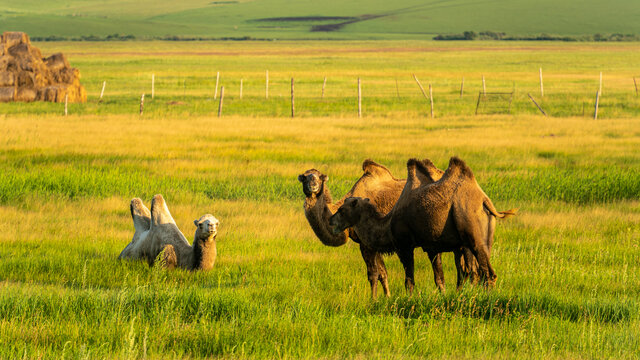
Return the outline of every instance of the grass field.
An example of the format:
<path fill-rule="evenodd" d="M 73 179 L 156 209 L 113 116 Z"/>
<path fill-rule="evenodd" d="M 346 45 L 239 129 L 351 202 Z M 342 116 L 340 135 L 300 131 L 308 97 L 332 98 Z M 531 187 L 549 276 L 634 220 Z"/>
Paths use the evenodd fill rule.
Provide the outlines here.
<path fill-rule="evenodd" d="M 478 43 L 470 47 L 424 42 L 327 43 L 143 43 L 38 43 L 45 54 L 61 49 L 81 72 L 90 97 L 87 104 L 71 104 L 69 117 L 61 116 L 62 104 L 0 104 L 0 337 L 0 358 L 31 358 L 464 358 L 473 359 L 534 358 L 636 359 L 640 345 L 640 154 L 639 102 L 632 89 L 638 45 L 607 46 L 588 44 L 573 46 Z M 403 287 L 403 268 L 395 256 L 387 257 L 392 297 L 371 301 L 364 263 L 355 243 L 331 249 L 318 242 L 302 214 L 303 192 L 296 176 L 312 166 L 329 175 L 332 194 L 340 198 L 360 175 L 360 162 L 368 157 L 388 166 L 397 177 L 405 177 L 408 157 L 428 157 L 443 169 L 453 154 L 465 159 L 498 209 L 521 208 L 517 217 L 498 223 L 491 260 L 499 279 L 493 292 L 470 286 L 455 292 L 453 257 L 447 253 L 444 259 L 447 293 L 436 293 L 426 253 L 416 250 L 416 295 L 408 298 Z M 169 272 L 137 262 L 117 262 L 117 256 L 134 234 L 128 206 L 132 197 L 150 198 L 162 192 L 181 230 L 191 238 L 194 219 L 209 211 L 221 220 L 216 267 L 208 273 Z M 513 115 L 472 116 L 483 73 L 489 88 L 517 89 Z M 555 117 L 542 118 L 525 97 L 528 91 L 536 96 L 539 66 L 545 72 L 545 96 L 542 103 Z M 593 101 L 600 71 L 604 72 L 601 120 L 581 115 L 581 102 Z M 436 119 L 428 119 L 424 101 L 410 73 L 436 88 Z M 224 117 L 214 116 L 218 104 L 211 99 L 217 70 L 227 91 Z M 288 118 L 289 77 L 296 77 L 299 117 Z M 363 77 L 364 118 L 355 117 L 355 80 Z M 271 99 L 264 99 L 264 70 L 270 69 Z M 140 93 L 148 94 L 144 116 L 136 114 Z M 156 98 L 149 101 L 150 74 L 156 73 Z M 327 98 L 318 99 L 324 74 L 328 75 Z M 97 95 L 104 80 L 108 81 L 104 103 L 98 104 Z M 237 99 L 238 79 L 245 79 L 243 100 Z M 469 95 L 457 98 L 462 75 Z M 399 79 L 400 98 L 396 95 L 395 78 Z"/>
<path fill-rule="evenodd" d="M 226 1 L 192 0 L 171 3 L 147 0 L 125 0 L 109 1 L 67 0 L 43 3 L 33 0 L 19 2 L 0 0 L 0 31 L 17 30 L 28 32 L 32 36 L 55 36 L 76 37 L 94 35 L 103 37 L 110 34 L 130 34 L 140 37 L 149 37 L 170 35 L 241 38 L 247 36 L 260 39 L 431 39 L 435 34 L 458 33 L 469 30 L 506 32 L 510 35 L 536 35 L 541 33 L 562 35 L 609 34 L 613 33 L 638 34 L 637 19 L 640 11 L 635 0 L 613 0 L 605 3 L 594 0 L 541 0 L 534 2 L 523 0 L 508 0 L 484 2 L 469 0 L 403 0 L 394 2 L 355 0 L 350 1 L 328 0 L 324 1 L 248 0 Z M 317 25 L 332 25 L 333 31 L 310 31 Z"/>

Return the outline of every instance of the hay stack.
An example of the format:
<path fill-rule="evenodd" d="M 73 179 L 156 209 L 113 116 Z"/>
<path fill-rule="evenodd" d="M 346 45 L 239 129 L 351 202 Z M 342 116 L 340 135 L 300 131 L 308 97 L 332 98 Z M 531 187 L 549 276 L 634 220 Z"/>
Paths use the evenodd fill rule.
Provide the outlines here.
<path fill-rule="evenodd" d="M 43 58 L 40 50 L 32 46 L 26 33 L 18 32 L 4 32 L 0 37 L 0 102 L 17 101 L 40 101 L 63 102 L 67 94 L 69 102 L 86 102 L 86 91 L 80 83 L 80 74 L 77 69 L 71 68 L 65 56 L 61 53 L 54 54 L 47 58 Z"/>

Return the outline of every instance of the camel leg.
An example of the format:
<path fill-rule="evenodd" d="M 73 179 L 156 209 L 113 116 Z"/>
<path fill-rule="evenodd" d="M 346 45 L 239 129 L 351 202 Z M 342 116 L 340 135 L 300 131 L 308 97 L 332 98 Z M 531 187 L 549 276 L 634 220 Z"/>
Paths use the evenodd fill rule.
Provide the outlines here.
<path fill-rule="evenodd" d="M 479 265 L 479 270 L 481 271 L 484 281 L 485 287 L 490 289 L 490 288 L 494 287 L 497 279 L 497 276 L 490 263 L 489 258 L 487 247 L 485 241 L 473 241 L 472 244 L 473 244 L 472 251 L 476 257 Z M 476 240 L 480 240 L 478 237 Z"/>
<path fill-rule="evenodd" d="M 463 247 L 462 250 L 464 261 L 466 265 L 464 268 L 466 273 L 466 276 L 470 279 L 470 283 L 474 285 L 478 284 L 480 279 L 478 262 L 475 256 L 471 250 L 467 247 Z M 489 256 L 490 251 L 489 249 L 488 256 Z"/>
<path fill-rule="evenodd" d="M 454 259 L 456 267 L 457 273 L 457 280 L 456 289 L 459 291 L 468 278 L 469 274 L 466 269 L 467 263 L 463 255 L 462 251 L 458 250 L 454 252 Z"/>
<path fill-rule="evenodd" d="M 463 247 L 459 250 L 454 252 L 455 262 L 458 276 L 457 289 L 459 290 L 468 279 L 470 279 L 471 284 L 477 284 L 479 280 L 478 268 L 478 264 L 476 259 L 473 253 L 467 247 Z"/>
<path fill-rule="evenodd" d="M 442 268 L 441 255 L 440 253 L 436 253 L 428 252 L 428 256 L 431 263 L 434 275 L 434 281 L 436 286 L 441 293 L 445 293 L 445 284 L 444 273 Z"/>
<path fill-rule="evenodd" d="M 390 297 L 390 294 L 388 282 L 388 276 L 385 264 L 383 260 L 383 258 L 382 254 L 378 253 L 376 255 L 377 266 L 379 274 L 378 280 L 379 280 L 382 286 L 383 290 L 384 293 L 386 297 Z"/>
<path fill-rule="evenodd" d="M 399 249 L 397 253 L 402 264 L 405 270 L 405 288 L 411 296 L 415 285 L 414 276 L 414 259 L 413 248 L 409 249 Z"/>
<path fill-rule="evenodd" d="M 173 269 L 177 267 L 177 256 L 174 248 L 173 245 L 166 245 L 161 254 L 162 259 L 161 262 L 164 268 L 169 269 Z"/>
<path fill-rule="evenodd" d="M 488 253 L 490 257 L 491 253 L 494 237 L 496 222 L 496 217 L 494 216 L 489 215 L 488 218 L 488 227 L 486 243 L 487 243 Z"/>
<path fill-rule="evenodd" d="M 367 274 L 368 278 L 371 288 L 372 294 L 372 298 L 376 299 L 377 295 L 377 285 L 378 279 L 380 275 L 378 265 L 376 259 L 377 253 L 369 248 L 361 244 L 360 247 L 361 254 L 365 262 L 367 269 Z M 386 269 L 385 271 L 385 280 L 386 278 Z M 383 285 L 384 288 L 384 282 Z"/>

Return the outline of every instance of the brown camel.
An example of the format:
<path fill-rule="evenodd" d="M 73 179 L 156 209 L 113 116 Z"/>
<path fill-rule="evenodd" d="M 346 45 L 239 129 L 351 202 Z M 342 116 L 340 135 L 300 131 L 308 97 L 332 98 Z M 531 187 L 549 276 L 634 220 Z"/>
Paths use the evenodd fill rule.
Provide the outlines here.
<path fill-rule="evenodd" d="M 130 208 L 134 224 L 135 232 L 132 240 L 119 255 L 119 259 L 145 259 L 151 267 L 161 253 L 162 265 L 168 268 L 180 267 L 187 270 L 210 270 L 213 266 L 217 255 L 216 244 L 216 239 L 219 222 L 213 215 L 207 214 L 194 221 L 196 229 L 192 246 L 190 245 L 176 224 L 168 209 L 165 201 L 161 195 L 155 195 L 152 200 L 150 212 L 139 198 L 135 198 L 131 201 Z"/>
<path fill-rule="evenodd" d="M 380 281 L 385 295 L 390 296 L 388 285 L 387 273 L 382 254 L 361 243 L 356 233 L 351 229 L 345 229 L 338 233 L 333 233 L 329 224 L 329 219 L 342 204 L 345 198 L 353 196 L 364 196 L 370 198 L 373 205 L 382 213 L 387 213 L 392 209 L 405 184 L 405 180 L 395 179 L 387 168 L 368 159 L 363 162 L 362 167 L 364 173 L 347 194 L 334 205 L 329 189 L 326 184 L 328 176 L 315 169 L 311 169 L 298 176 L 298 180 L 302 183 L 305 199 L 304 208 L 306 217 L 311 227 L 316 235 L 324 245 L 337 247 L 345 244 L 349 237 L 359 244 L 361 253 L 366 265 L 368 278 L 370 283 L 373 297 L 377 297 L 377 282 Z"/>
<path fill-rule="evenodd" d="M 361 253 L 367 267 L 367 273 L 374 299 L 377 294 L 377 281 L 381 283 L 386 296 L 390 295 L 388 287 L 387 273 L 381 252 L 373 250 L 361 242 L 353 228 L 347 229 L 338 233 L 333 233 L 328 220 L 337 210 L 346 198 L 354 196 L 368 197 L 380 212 L 386 214 L 391 210 L 405 187 L 406 180 L 394 178 L 386 167 L 367 159 L 362 166 L 364 173 L 347 194 L 339 202 L 333 203 L 329 189 L 326 184 L 329 177 L 312 168 L 297 177 L 301 183 L 306 197 L 304 207 L 306 217 L 316 236 L 327 246 L 340 246 L 345 244 L 349 237 L 359 244 Z M 418 187 L 422 184 L 428 184 L 439 180 L 444 172 L 429 162 L 424 171 L 415 173 L 413 177 L 412 187 Z M 475 258 L 468 252 L 464 254 L 467 260 L 461 259 L 458 252 L 456 258 L 456 266 L 458 270 L 458 287 L 471 273 L 472 279 L 477 268 L 465 264 L 474 264 Z M 440 257 L 438 253 L 432 260 L 432 265 L 440 269 L 434 269 L 434 274 L 443 275 L 434 281 L 440 290 L 444 290 L 444 280 Z"/>
<path fill-rule="evenodd" d="M 440 179 L 432 183 L 424 183 L 423 178 L 432 171 L 430 162 L 412 159 L 407 162 L 408 178 L 402 193 L 392 211 L 385 215 L 377 210 L 369 200 L 360 197 L 348 198 L 329 221 L 335 232 L 340 232 L 349 227 L 353 227 L 364 245 L 381 252 L 396 252 L 405 268 L 405 287 L 412 294 L 414 286 L 414 272 L 413 251 L 415 247 L 422 247 L 428 254 L 432 264 L 438 261 L 435 256 L 442 252 L 454 251 L 459 254 L 462 248 L 468 248 L 477 260 L 487 287 L 493 287 L 497 277 L 489 261 L 489 248 L 493 234 L 491 223 L 491 217 L 503 218 L 515 214 L 515 210 L 497 212 L 489 199 L 478 185 L 471 171 L 462 160 L 455 157 L 450 159 L 449 167 Z M 440 267 L 434 265 L 434 279 L 443 278 Z"/>

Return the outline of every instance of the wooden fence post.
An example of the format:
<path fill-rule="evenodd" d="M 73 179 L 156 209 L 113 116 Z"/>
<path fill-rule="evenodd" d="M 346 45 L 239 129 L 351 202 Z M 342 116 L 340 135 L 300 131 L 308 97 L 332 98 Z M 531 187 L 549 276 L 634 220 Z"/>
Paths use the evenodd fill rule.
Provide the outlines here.
<path fill-rule="evenodd" d="M 460 98 L 464 97 L 463 96 L 464 84 L 464 77 L 462 77 L 460 92 Z"/>
<path fill-rule="evenodd" d="M 634 84 L 636 93 L 636 96 L 638 96 L 638 86 L 636 81 L 636 77 L 633 77 Z"/>
<path fill-rule="evenodd" d="M 600 96 L 600 92 L 598 91 L 596 95 L 596 99 L 594 113 L 594 119 L 597 120 L 598 114 L 599 102 Z"/>
<path fill-rule="evenodd" d="M 540 85 L 540 89 L 541 97 L 544 97 L 544 93 L 543 82 L 542 68 L 540 66 L 539 71 Z"/>
<path fill-rule="evenodd" d="M 240 92 L 239 97 L 241 101 L 243 97 L 243 79 L 240 79 Z"/>
<path fill-rule="evenodd" d="M 430 106 L 430 112 L 431 118 L 434 118 L 434 109 L 433 100 L 432 89 L 432 85 L 430 82 L 429 86 L 429 90 Z"/>
<path fill-rule="evenodd" d="M 152 78 L 151 91 L 151 95 L 152 99 L 154 99 L 155 85 L 155 74 L 152 74 Z"/>
<path fill-rule="evenodd" d="M 358 78 L 358 116 L 360 119 L 362 114 L 361 99 L 361 81 L 359 77 Z"/>
<path fill-rule="evenodd" d="M 325 75 L 323 82 L 322 89 L 321 99 L 324 99 L 325 93 L 325 89 L 327 78 Z"/>
<path fill-rule="evenodd" d="M 106 85 L 106 81 L 103 81 L 102 89 L 100 94 L 99 101 L 100 103 L 102 100 L 105 89 Z M 635 83 L 635 79 L 634 77 L 634 81 Z"/>
<path fill-rule="evenodd" d="M 415 74 L 413 74 L 413 76 L 419 87 L 422 93 L 426 100 L 427 99 L 428 99 L 427 95 L 423 87 L 419 81 Z"/>
<path fill-rule="evenodd" d="M 540 111 L 545 117 L 547 116 L 546 112 L 543 110 L 531 95 L 532 94 L 528 93 L 528 96 L 531 100 L 537 107 Z"/>
<path fill-rule="evenodd" d="M 295 116 L 295 109 L 294 84 L 294 79 L 292 76 L 291 81 L 291 117 L 294 118 Z"/>
<path fill-rule="evenodd" d="M 224 86 L 222 86 L 221 89 L 220 97 L 219 101 L 218 116 L 219 117 L 221 117 L 223 105 L 224 91 Z"/>
<path fill-rule="evenodd" d="M 218 98 L 217 97 L 218 88 L 219 82 L 219 75 L 220 75 L 219 71 L 217 72 L 215 88 L 214 93 L 214 99 Z"/>
<path fill-rule="evenodd" d="M 144 94 L 145 96 L 144 92 L 141 96 L 140 105 L 139 114 L 142 115 L 143 115 L 144 105 Z"/>
<path fill-rule="evenodd" d="M 483 95 L 486 95 L 486 87 L 485 78 L 483 74 L 482 76 L 482 81 L 483 91 Z"/>
<path fill-rule="evenodd" d="M 600 95 L 602 92 L 602 72 L 600 72 L 599 83 L 599 91 L 598 91 Z"/>
<path fill-rule="evenodd" d="M 68 114 L 68 94 L 65 94 L 64 112 L 65 116 L 69 115 Z"/>
<path fill-rule="evenodd" d="M 395 78 L 395 82 L 396 88 L 397 98 L 400 98 L 399 91 L 398 80 L 399 79 Z"/>

